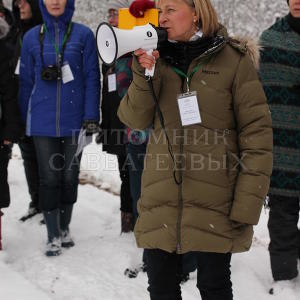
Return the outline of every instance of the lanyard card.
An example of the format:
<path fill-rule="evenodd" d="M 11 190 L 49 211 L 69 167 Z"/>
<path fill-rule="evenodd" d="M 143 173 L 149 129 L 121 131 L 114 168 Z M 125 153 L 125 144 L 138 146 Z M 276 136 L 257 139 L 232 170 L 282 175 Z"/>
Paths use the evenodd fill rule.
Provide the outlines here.
<path fill-rule="evenodd" d="M 65 84 L 74 80 L 74 77 L 72 71 L 68 62 L 65 62 L 64 65 L 63 64 L 61 71 L 62 69 L 62 79 L 64 84 Z"/>
<path fill-rule="evenodd" d="M 20 75 L 20 58 L 18 58 L 18 61 L 15 69 L 15 73 L 13 74 L 17 75 Z"/>
<path fill-rule="evenodd" d="M 117 88 L 116 75 L 114 72 L 113 74 L 109 74 L 108 77 L 108 92 L 112 92 L 116 91 Z"/>
<path fill-rule="evenodd" d="M 177 99 L 179 108 L 180 116 L 182 124 L 182 126 L 186 126 L 196 124 L 198 124 L 202 122 L 197 98 L 197 91 L 192 91 L 194 92 L 190 92 L 178 95 Z"/>

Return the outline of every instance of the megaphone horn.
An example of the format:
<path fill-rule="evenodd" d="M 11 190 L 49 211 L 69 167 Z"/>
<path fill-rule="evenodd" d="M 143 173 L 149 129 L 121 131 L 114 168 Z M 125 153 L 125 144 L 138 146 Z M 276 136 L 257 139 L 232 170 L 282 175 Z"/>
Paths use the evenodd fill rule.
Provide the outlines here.
<path fill-rule="evenodd" d="M 96 34 L 97 46 L 99 55 L 104 64 L 109 65 L 114 64 L 115 60 L 120 57 L 127 53 L 133 52 L 137 49 L 141 48 L 147 51 L 153 52 L 151 51 L 157 48 L 157 45 L 162 36 L 161 32 L 162 30 L 157 29 L 151 25 L 147 24 L 142 26 L 137 26 L 130 30 L 119 29 L 111 26 L 111 25 L 103 21 L 98 27 Z M 167 39 L 167 32 L 163 30 L 164 35 L 164 39 Z"/>
<path fill-rule="evenodd" d="M 109 23 L 103 22 L 98 26 L 96 34 L 96 38 L 98 53 L 100 57 L 104 64 L 109 66 L 114 64 L 115 60 L 117 59 L 118 49 L 118 45 L 117 38 L 115 32 L 113 28 Z"/>

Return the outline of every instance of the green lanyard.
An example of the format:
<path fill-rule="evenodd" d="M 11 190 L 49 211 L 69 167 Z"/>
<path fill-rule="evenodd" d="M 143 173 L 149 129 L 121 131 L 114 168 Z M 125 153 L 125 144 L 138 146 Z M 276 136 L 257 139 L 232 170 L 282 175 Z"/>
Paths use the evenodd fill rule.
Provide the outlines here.
<path fill-rule="evenodd" d="M 199 68 L 207 62 L 207 60 L 203 61 L 205 62 L 202 62 L 195 66 L 189 74 L 186 74 L 179 69 L 175 67 L 172 67 L 173 70 L 179 75 L 185 78 L 186 80 L 187 88 L 187 92 L 190 92 L 190 83 L 192 78 Z"/>
<path fill-rule="evenodd" d="M 62 45 L 60 50 L 54 41 L 52 37 L 49 33 L 47 27 L 45 23 L 43 25 L 44 29 L 49 36 L 49 38 L 59 58 L 59 63 L 61 63 L 61 59 L 62 55 L 61 52 L 64 51 L 64 50 L 67 40 L 71 33 L 72 26 L 72 22 L 70 22 L 68 26 L 67 31 L 64 36 Z"/>

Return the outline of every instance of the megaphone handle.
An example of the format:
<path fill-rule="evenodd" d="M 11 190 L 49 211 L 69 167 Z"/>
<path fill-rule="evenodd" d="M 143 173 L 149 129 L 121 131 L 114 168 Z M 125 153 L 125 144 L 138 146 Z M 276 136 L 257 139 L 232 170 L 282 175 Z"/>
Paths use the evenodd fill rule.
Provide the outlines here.
<path fill-rule="evenodd" d="M 151 70 L 147 69 L 145 69 L 145 76 L 149 76 L 152 77 L 154 76 L 155 66 L 156 65 L 154 65 Z M 152 56 L 153 49 L 151 49 L 149 50 L 146 51 L 147 54 Z"/>

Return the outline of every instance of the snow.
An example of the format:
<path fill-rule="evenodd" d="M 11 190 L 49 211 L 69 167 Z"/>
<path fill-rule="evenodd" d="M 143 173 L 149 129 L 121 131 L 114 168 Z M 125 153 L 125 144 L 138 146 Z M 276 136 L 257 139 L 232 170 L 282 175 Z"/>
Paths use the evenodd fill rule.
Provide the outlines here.
<path fill-rule="evenodd" d="M 44 255 L 46 239 L 46 230 L 44 225 L 40 225 L 41 216 L 39 215 L 22 224 L 18 219 L 27 209 L 29 200 L 22 162 L 18 148 L 14 146 L 14 154 L 9 166 L 9 179 L 12 202 L 10 207 L 4 210 L 3 225 L 3 239 L 4 249 L 0 254 L 0 298 L 6 300 L 32 299 L 45 300 L 94 300 L 98 299 L 113 300 L 127 299 L 138 300 L 144 300 L 149 299 L 147 288 L 147 275 L 139 272 L 137 279 L 130 279 L 124 276 L 124 270 L 129 267 L 135 267 L 141 262 L 142 250 L 136 248 L 134 237 L 132 233 L 120 235 L 120 213 L 119 208 L 120 202 L 118 194 L 120 181 L 115 163 L 116 158 L 102 152 L 100 146 L 91 143 L 85 150 L 82 162 L 82 170 L 86 181 L 93 177 L 93 182 L 108 190 L 103 190 L 89 184 L 79 186 L 78 201 L 75 208 L 71 228 L 71 232 L 76 244 L 73 248 L 64 250 L 62 256 L 49 258 Z M 267 229 L 267 221 L 268 215 L 263 210 L 259 224 L 255 229 L 255 237 L 251 251 L 243 254 L 234 254 L 232 262 L 232 277 L 235 299 L 241 300 L 266 299 L 280 300 L 284 299 L 291 300 L 299 299 L 300 289 L 300 278 L 296 280 L 296 288 L 292 290 L 287 289 L 277 295 L 270 296 L 267 290 L 271 287 L 272 281 L 267 247 L 269 240 Z M 182 286 L 184 300 L 194 300 L 199 299 L 199 294 L 196 288 L 196 272 L 191 274 L 191 279 Z"/>
<path fill-rule="evenodd" d="M 45 293 L 40 290 L 19 274 L 12 270 L 8 265 L 4 263 L 5 259 L 5 254 L 0 252 L 0 266 L 1 274 L 6 275 L 1 277 L 1 298 L 4 294 L 5 300 L 14 300 L 18 299 L 27 300 L 37 299 L 42 300 L 50 300 L 51 298 Z"/>
<path fill-rule="evenodd" d="M 83 182 L 92 182 L 93 186 L 88 184 L 79 186 L 78 202 L 75 208 L 71 229 L 76 244 L 74 248 L 65 250 L 60 257 L 47 258 L 44 254 L 46 239 L 46 231 L 44 225 L 40 225 L 41 216 L 37 216 L 24 223 L 17 221 L 27 209 L 29 198 L 22 163 L 17 146 L 14 150 L 14 156 L 9 165 L 9 178 L 12 202 L 10 207 L 4 210 L 3 225 L 3 239 L 4 249 L 0 254 L 0 298 L 6 300 L 32 299 L 45 300 L 118 300 L 122 299 L 140 300 L 149 299 L 147 291 L 147 276 L 141 272 L 136 279 L 129 279 L 123 275 L 125 268 L 134 267 L 141 262 L 142 251 L 136 248 L 133 234 L 120 234 L 120 219 L 119 202 L 120 179 L 118 174 L 116 158 L 101 152 L 101 147 L 92 143 L 85 151 L 82 161 L 82 169 L 80 177 Z M 268 213 L 262 212 L 260 223 L 255 229 L 255 235 L 251 252 L 233 255 L 232 266 L 232 277 L 235 299 L 242 300 L 251 300 L 255 299 L 294 300 L 299 299 L 300 291 L 300 279 L 296 279 L 296 288 L 292 290 L 287 289 L 277 295 L 269 296 L 268 291 L 272 283 L 269 259 L 267 248 L 269 241 L 267 226 Z M 287 14 L 287 5 L 285 0 L 268 1 L 264 0 L 212 0 L 222 23 L 226 26 L 231 34 L 256 37 L 279 17 Z M 107 8 L 107 0 L 76 0 L 75 19 L 90 26 L 95 31 L 99 23 L 103 21 Z M 200 298 L 196 286 L 196 273 L 192 273 L 190 280 L 182 286 L 184 300 L 195 300 Z M 10 7 L 11 0 L 4 0 L 5 6 Z"/>

